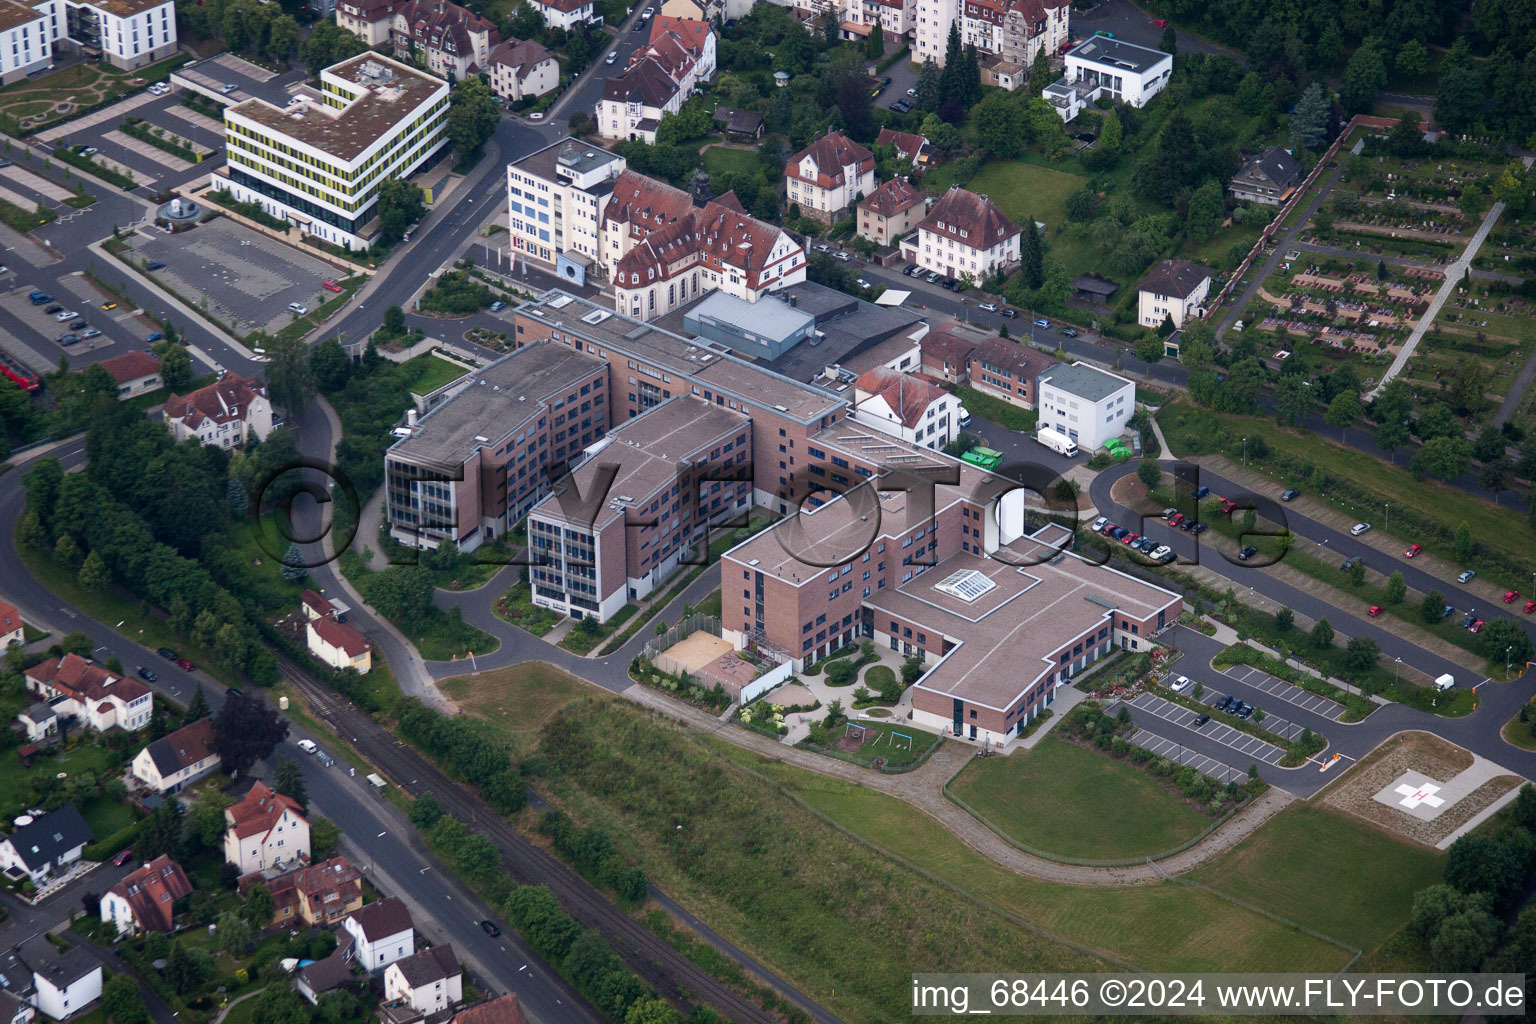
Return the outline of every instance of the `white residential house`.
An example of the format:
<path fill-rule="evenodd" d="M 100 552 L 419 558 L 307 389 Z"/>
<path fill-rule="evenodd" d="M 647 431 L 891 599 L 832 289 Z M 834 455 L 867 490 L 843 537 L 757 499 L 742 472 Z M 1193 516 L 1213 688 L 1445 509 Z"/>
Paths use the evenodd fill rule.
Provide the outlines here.
<path fill-rule="evenodd" d="M 461 969 L 451 944 L 444 944 L 419 951 L 389 964 L 384 973 L 385 1002 L 403 1001 L 418 1012 L 429 1016 L 452 1008 L 463 1001 Z"/>
<path fill-rule="evenodd" d="M 25 640 L 25 633 L 23 621 L 17 607 L 5 601 L 0 601 L 0 653 L 12 644 L 23 644 Z"/>
<path fill-rule="evenodd" d="M 98 364 L 112 375 L 118 386 L 118 400 L 123 401 L 160 388 L 163 382 L 160 375 L 161 365 L 159 358 L 151 352 L 135 350 L 104 361 Z"/>
<path fill-rule="evenodd" d="M 271 868 L 289 867 L 299 861 L 307 861 L 310 855 L 310 826 L 299 805 L 289 797 L 277 793 L 262 782 L 257 782 L 242 801 L 225 809 L 224 853 L 227 861 L 246 874 Z"/>
<path fill-rule="evenodd" d="M 496 46 L 489 56 L 490 85 L 493 92 L 507 103 L 514 103 L 550 92 L 559 85 L 560 71 L 558 61 L 550 51 L 537 42 L 509 39 Z"/>
<path fill-rule="evenodd" d="M 1182 328 L 1189 319 L 1203 317 L 1205 304 L 1210 292 L 1212 281 L 1210 271 L 1186 260 L 1162 260 L 1148 272 L 1138 286 L 1138 321 L 1142 326 L 1155 329 L 1161 327 L 1166 318 L 1171 318 L 1175 328 Z"/>
<path fill-rule="evenodd" d="M 163 416 L 177 442 L 195 438 L 199 443 L 228 449 L 242 446 L 250 437 L 264 441 L 274 428 L 273 410 L 263 382 L 255 377 L 243 378 L 227 370 L 218 381 L 184 396 L 171 395 L 165 403 Z"/>
<path fill-rule="evenodd" d="M 600 24 L 602 19 L 595 14 L 591 0 L 528 0 L 540 14 L 546 26 L 551 29 L 569 29 L 584 22 L 594 21 Z"/>
<path fill-rule="evenodd" d="M 337 671 L 351 670 L 366 675 L 371 669 L 371 644 L 361 632 L 351 626 L 337 621 L 333 618 L 326 617 L 309 621 L 306 625 L 308 649 L 315 657 Z"/>
<path fill-rule="evenodd" d="M 961 422 L 968 415 L 957 397 L 926 376 L 901 372 L 887 367 L 879 367 L 862 373 L 855 382 L 853 420 L 909 442 L 938 451 L 959 436 Z"/>
<path fill-rule="evenodd" d="M 220 757 L 211 749 L 213 736 L 211 719 L 204 717 L 150 743 L 133 758 L 130 768 L 133 777 L 154 791 L 163 794 L 176 793 L 216 768 Z"/>
<path fill-rule="evenodd" d="M 167 855 L 163 854 L 126 876 L 110 887 L 100 900 L 100 920 L 114 924 L 118 935 L 152 931 L 171 932 L 173 925 L 173 908 L 176 901 L 190 895 L 193 886 L 181 866 Z"/>
<path fill-rule="evenodd" d="M 19 713 L 16 720 L 23 730 L 29 743 L 46 744 L 58 739 L 61 731 L 59 716 L 48 703 L 36 703 Z"/>
<path fill-rule="evenodd" d="M 1160 50 L 1139 46 L 1106 36 L 1094 35 L 1066 52 L 1062 77 L 1057 83 L 1042 90 L 1042 96 L 1055 104 L 1065 120 L 1071 120 L 1061 102 L 1061 92 L 1053 92 L 1075 83 L 1084 88 L 1085 101 L 1091 103 L 1101 94 L 1116 102 L 1141 108 L 1166 87 L 1172 75 L 1173 56 Z"/>
<path fill-rule="evenodd" d="M 1106 441 L 1123 433 L 1136 404 L 1134 382 L 1082 362 L 1070 364 L 1059 363 L 1041 373 L 1038 379 L 1038 427 L 1053 429 L 1070 437 L 1083 449 L 1094 451 L 1103 448 Z"/>
<path fill-rule="evenodd" d="M 1005 273 L 1019 261 L 1021 229 L 1015 225 L 987 198 L 953 185 L 929 210 L 915 234 L 901 241 L 902 257 L 928 270 L 957 280 L 964 274 L 979 282 L 998 273 Z"/>
<path fill-rule="evenodd" d="M 52 61 L 51 37 L 47 17 L 37 9 L 16 0 L 0 0 L 0 85 L 23 79 L 31 72 L 45 69 Z"/>
<path fill-rule="evenodd" d="M 342 922 L 342 927 L 353 940 L 355 961 L 370 972 L 382 970 L 397 961 L 410 956 L 414 951 L 414 928 L 410 912 L 398 898 L 391 897 L 364 906 Z"/>
<path fill-rule="evenodd" d="M 893 52 L 914 29 L 917 4 L 912 0 L 849 0 L 846 15 L 848 23 L 871 29 L 876 24 L 880 25 L 887 52 Z"/>
<path fill-rule="evenodd" d="M 89 57 L 99 56 L 106 64 L 122 69 L 134 69 L 165 59 L 177 51 L 176 17 L 173 0 L 38 0 L 27 5 L 47 17 L 48 42 L 58 44 L 61 50 Z"/>
<path fill-rule="evenodd" d="M 40 885 L 49 879 L 65 873 L 80 861 L 84 847 L 96 837 L 74 804 L 67 804 L 59 809 L 36 818 L 25 815 L 17 819 L 19 823 L 12 833 L 0 840 L 0 872 L 11 878 L 30 878 L 34 885 Z"/>
<path fill-rule="evenodd" d="M 103 986 L 103 966 L 84 944 L 76 944 L 63 952 L 40 938 L 23 944 L 21 958 L 32 975 L 32 1003 L 41 1014 L 56 1021 L 63 1021 L 77 1014 L 100 998 Z"/>
<path fill-rule="evenodd" d="M 678 112 L 687 96 L 657 59 L 647 55 L 633 62 L 622 72 L 606 80 L 596 111 L 599 134 L 604 138 L 619 140 L 641 140 L 654 145 L 660 121 L 665 114 Z"/>
<path fill-rule="evenodd" d="M 788 202 L 798 204 L 803 215 L 828 223 L 838 220 L 860 199 L 875 191 L 875 159 L 870 151 L 839 132 L 829 132 L 789 159 L 784 170 Z"/>
<path fill-rule="evenodd" d="M 76 718 L 86 727 L 100 733 L 115 727 L 132 732 L 148 726 L 152 712 L 153 692 L 137 679 L 119 676 L 72 653 L 61 658 L 53 658 L 24 670 L 26 690 L 50 704 L 58 715 Z"/>

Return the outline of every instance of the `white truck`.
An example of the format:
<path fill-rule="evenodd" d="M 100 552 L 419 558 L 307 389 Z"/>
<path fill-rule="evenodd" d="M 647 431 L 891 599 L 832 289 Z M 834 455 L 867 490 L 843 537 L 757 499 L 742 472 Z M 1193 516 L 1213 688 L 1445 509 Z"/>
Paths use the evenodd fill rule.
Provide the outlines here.
<path fill-rule="evenodd" d="M 1036 438 L 1039 443 L 1068 458 L 1078 455 L 1078 446 L 1069 436 L 1052 428 L 1039 428 Z"/>
<path fill-rule="evenodd" d="M 1435 686 L 1438 691 L 1444 691 L 1454 687 L 1455 683 L 1454 675 L 1449 674 L 1444 674 L 1435 679 Z"/>

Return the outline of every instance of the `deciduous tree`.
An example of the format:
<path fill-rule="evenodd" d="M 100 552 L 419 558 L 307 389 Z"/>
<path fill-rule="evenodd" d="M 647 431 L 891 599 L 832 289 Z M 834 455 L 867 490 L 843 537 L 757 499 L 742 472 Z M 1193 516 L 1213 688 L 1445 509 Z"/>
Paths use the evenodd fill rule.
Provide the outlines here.
<path fill-rule="evenodd" d="M 287 721 L 259 697 L 240 694 L 229 694 L 213 721 L 213 746 L 221 761 L 221 768 L 227 772 L 246 771 L 259 760 L 267 758 L 288 733 Z"/>

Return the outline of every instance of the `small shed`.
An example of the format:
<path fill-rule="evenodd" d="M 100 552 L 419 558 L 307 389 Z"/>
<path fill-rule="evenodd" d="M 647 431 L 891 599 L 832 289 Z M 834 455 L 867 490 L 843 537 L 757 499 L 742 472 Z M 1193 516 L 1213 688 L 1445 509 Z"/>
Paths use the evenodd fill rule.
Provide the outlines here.
<path fill-rule="evenodd" d="M 1072 283 L 1075 298 L 1098 305 L 1106 305 L 1110 297 L 1119 289 L 1116 283 L 1093 274 L 1083 274 L 1074 279 Z"/>

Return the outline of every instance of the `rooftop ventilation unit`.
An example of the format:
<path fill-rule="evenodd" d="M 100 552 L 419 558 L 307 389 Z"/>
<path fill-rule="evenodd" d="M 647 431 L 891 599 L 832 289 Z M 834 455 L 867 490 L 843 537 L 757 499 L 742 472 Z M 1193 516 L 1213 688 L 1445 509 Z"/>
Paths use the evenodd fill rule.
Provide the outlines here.
<path fill-rule="evenodd" d="M 612 313 L 608 311 L 600 309 L 596 309 L 581 317 L 582 322 L 594 325 L 600 323 L 610 317 Z"/>

